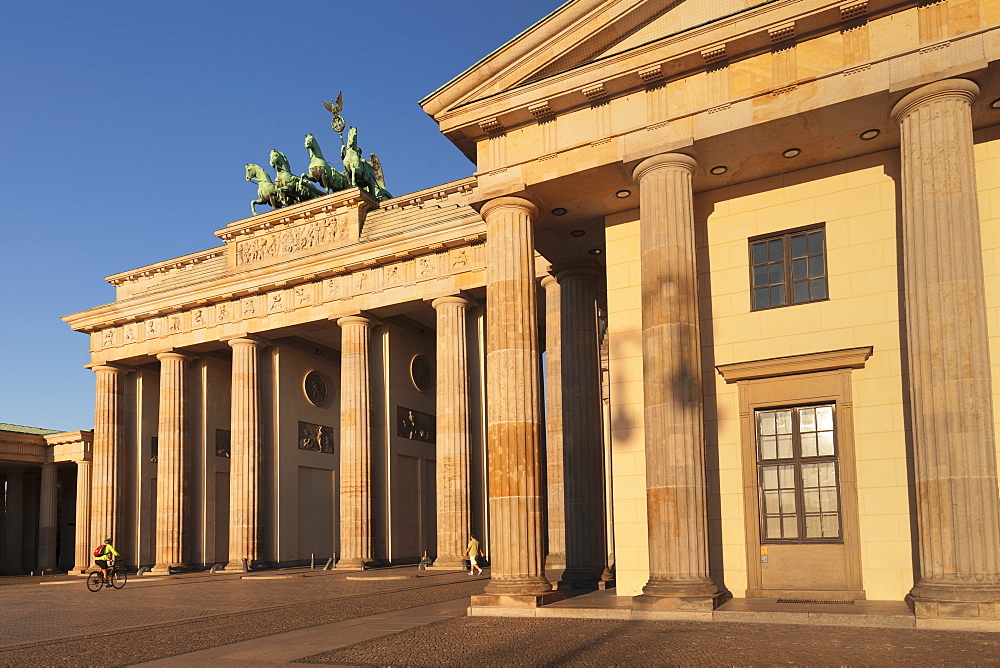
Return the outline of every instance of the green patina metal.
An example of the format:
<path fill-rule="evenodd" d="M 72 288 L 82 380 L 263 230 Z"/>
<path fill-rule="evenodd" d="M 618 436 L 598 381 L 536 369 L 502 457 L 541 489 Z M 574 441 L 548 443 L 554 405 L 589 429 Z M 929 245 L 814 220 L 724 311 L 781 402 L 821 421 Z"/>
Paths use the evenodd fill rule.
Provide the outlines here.
<path fill-rule="evenodd" d="M 343 136 L 346 123 L 340 112 L 343 108 L 343 96 L 341 92 L 335 101 L 323 102 L 324 107 L 332 114 L 331 127 L 341 136 L 341 158 L 345 171 L 341 172 L 327 163 L 316 139 L 312 134 L 306 134 L 304 145 L 308 151 L 310 159 L 309 170 L 300 176 L 295 176 L 284 153 L 275 149 L 271 149 L 269 165 L 276 170 L 276 178 L 272 181 L 269 173 L 259 165 L 251 163 L 246 164 L 246 180 L 258 184 L 258 199 L 251 201 L 252 215 L 256 215 L 256 204 L 267 204 L 275 209 L 305 201 L 327 194 L 352 187 L 360 188 L 379 202 L 393 198 L 385 186 L 384 174 L 377 154 L 370 153 L 371 161 L 363 160 L 358 144 L 356 127 L 350 127 L 346 143 Z M 312 183 L 319 184 L 322 189 L 315 187 Z"/>
<path fill-rule="evenodd" d="M 276 176 L 275 183 L 283 206 L 287 206 L 322 196 L 326 193 L 291 172 L 290 164 L 286 156 L 275 148 L 270 151 L 270 166 L 276 170 Z"/>
<path fill-rule="evenodd" d="M 346 145 L 342 149 L 343 162 L 349 180 L 352 187 L 357 187 L 367 191 L 373 198 L 379 201 L 391 199 L 392 195 L 386 190 L 384 178 L 380 162 L 375 154 L 371 152 L 371 162 L 362 159 L 357 137 L 357 128 L 352 126 L 348 131 L 348 137 Z"/>
<path fill-rule="evenodd" d="M 281 204 L 277 188 L 267 171 L 259 165 L 252 163 L 246 163 L 246 180 L 258 184 L 258 199 L 252 201 L 251 206 L 252 216 L 257 214 L 255 206 L 259 204 L 268 204 L 274 209 L 280 208 Z"/>
<path fill-rule="evenodd" d="M 316 139 L 312 134 L 306 134 L 304 146 L 309 150 L 310 161 L 308 173 L 302 174 L 301 178 L 317 183 L 329 193 L 345 189 L 351 186 L 347 175 L 333 168 L 327 163 Z"/>

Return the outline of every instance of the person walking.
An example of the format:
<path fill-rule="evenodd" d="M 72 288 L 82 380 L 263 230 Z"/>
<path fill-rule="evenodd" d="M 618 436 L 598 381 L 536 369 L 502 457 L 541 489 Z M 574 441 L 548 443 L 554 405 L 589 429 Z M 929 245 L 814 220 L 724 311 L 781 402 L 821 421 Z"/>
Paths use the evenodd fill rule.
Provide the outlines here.
<path fill-rule="evenodd" d="M 95 560 L 95 564 L 101 571 L 104 579 L 106 589 L 112 586 L 110 581 L 108 569 L 110 560 L 113 564 L 113 559 L 120 556 L 118 552 L 114 547 L 110 538 L 107 538 L 94 552 Z"/>
<path fill-rule="evenodd" d="M 469 575 L 482 574 L 482 568 L 478 566 L 477 559 L 478 556 L 484 556 L 480 548 L 480 543 L 473 534 L 470 534 L 466 553 L 469 559 L 470 567 Z"/>

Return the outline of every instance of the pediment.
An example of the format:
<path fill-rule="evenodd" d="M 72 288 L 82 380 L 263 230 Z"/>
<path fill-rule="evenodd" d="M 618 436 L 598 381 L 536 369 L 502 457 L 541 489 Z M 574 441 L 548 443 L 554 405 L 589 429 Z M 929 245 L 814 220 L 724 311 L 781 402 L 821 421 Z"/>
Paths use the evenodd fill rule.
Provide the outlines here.
<path fill-rule="evenodd" d="M 489 55 L 421 102 L 427 112 L 434 116 L 445 110 L 483 99 L 634 48 L 650 42 L 683 32 L 773 1 L 769 0 L 575 0 L 565 4 Z"/>

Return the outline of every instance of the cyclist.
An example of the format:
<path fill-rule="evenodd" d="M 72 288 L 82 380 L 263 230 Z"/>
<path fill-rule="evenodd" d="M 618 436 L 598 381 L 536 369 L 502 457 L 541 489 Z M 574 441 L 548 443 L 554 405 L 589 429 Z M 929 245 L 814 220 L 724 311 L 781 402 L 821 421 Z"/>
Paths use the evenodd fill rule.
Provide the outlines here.
<path fill-rule="evenodd" d="M 100 547 L 95 550 L 95 564 L 101 571 L 104 579 L 106 589 L 112 586 L 110 581 L 109 572 L 109 562 L 120 555 L 114 547 L 110 538 L 106 538 Z"/>

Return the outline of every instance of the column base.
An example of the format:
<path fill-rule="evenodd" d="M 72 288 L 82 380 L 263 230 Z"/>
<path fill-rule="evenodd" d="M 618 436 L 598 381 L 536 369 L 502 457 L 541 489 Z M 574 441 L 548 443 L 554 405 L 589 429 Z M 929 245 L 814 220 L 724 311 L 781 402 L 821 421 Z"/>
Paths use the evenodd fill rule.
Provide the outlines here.
<path fill-rule="evenodd" d="M 370 562 L 360 558 L 341 558 L 334 566 L 335 570 L 354 571 L 362 571 L 370 567 L 377 565 L 375 562 Z"/>
<path fill-rule="evenodd" d="M 996 621 L 1000 621 L 1000 585 L 952 585 L 925 583 L 918 583 L 905 598 L 917 618 L 982 619 Z"/>
<path fill-rule="evenodd" d="M 427 566 L 427 570 L 452 570 L 454 571 L 467 570 L 468 566 L 464 563 L 462 559 L 446 558 L 437 558 L 431 565 Z"/>
<path fill-rule="evenodd" d="M 563 573 L 559 583 L 559 588 L 582 589 L 593 589 L 598 587 L 604 575 L 604 569 L 602 567 L 594 569 L 566 569 Z"/>
<path fill-rule="evenodd" d="M 721 591 L 711 595 L 667 596 L 644 594 L 633 597 L 632 610 L 649 611 L 707 612 L 712 611 L 721 606 L 725 599 L 725 595 Z"/>
<path fill-rule="evenodd" d="M 528 594 L 488 594 L 471 596 L 471 607 L 535 608 L 554 603 L 563 599 L 564 593 L 557 591 L 549 591 L 544 593 Z"/>
<path fill-rule="evenodd" d="M 176 571 L 189 570 L 189 565 L 182 563 L 170 563 L 166 564 L 155 564 L 150 571 L 151 574 L 158 575 L 169 575 Z"/>

